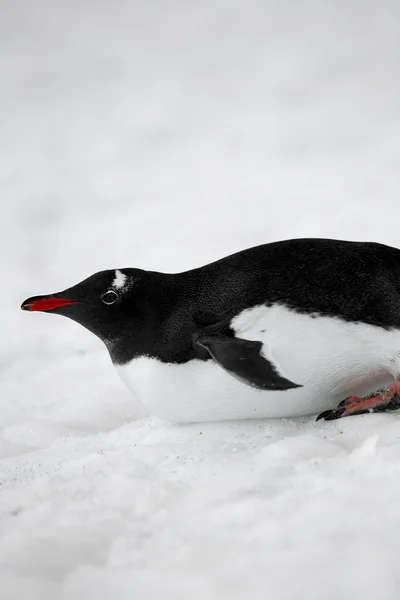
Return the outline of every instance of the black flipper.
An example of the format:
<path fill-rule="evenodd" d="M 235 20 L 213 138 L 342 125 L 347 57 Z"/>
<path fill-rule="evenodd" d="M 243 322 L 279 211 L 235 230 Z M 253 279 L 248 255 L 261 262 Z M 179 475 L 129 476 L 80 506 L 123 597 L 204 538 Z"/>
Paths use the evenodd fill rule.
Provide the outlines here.
<path fill-rule="evenodd" d="M 302 387 L 281 376 L 270 361 L 261 354 L 262 343 L 258 341 L 251 341 L 239 338 L 220 335 L 204 335 L 200 334 L 195 338 L 194 343 L 198 344 L 207 350 L 215 361 L 224 369 L 229 373 L 241 381 L 253 387 L 264 390 L 285 390 Z"/>

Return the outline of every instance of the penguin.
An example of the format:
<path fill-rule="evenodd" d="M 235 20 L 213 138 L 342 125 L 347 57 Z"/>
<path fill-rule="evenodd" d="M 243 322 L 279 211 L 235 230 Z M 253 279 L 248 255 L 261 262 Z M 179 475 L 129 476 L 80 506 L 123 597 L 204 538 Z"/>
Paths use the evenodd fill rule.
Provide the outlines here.
<path fill-rule="evenodd" d="M 398 409 L 400 403 L 400 249 L 372 242 L 357 242 L 315 238 L 278 241 L 247 249 L 193 270 L 172 274 L 129 268 L 102 271 L 60 293 L 30 297 L 20 307 L 26 311 L 41 311 L 63 315 L 81 324 L 104 342 L 118 373 L 129 388 L 150 411 L 163 419 L 177 423 L 242 419 L 289 417 L 319 414 L 318 419 L 332 420 L 350 415 Z"/>

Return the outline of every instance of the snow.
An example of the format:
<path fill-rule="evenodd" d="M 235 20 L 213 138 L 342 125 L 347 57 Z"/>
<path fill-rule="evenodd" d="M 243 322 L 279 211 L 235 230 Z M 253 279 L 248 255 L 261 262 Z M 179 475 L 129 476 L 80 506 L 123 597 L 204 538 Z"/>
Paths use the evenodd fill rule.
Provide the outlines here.
<path fill-rule="evenodd" d="M 99 270 L 134 267 L 171 271 L 188 269 L 248 246 L 288 237 L 322 236 L 379 241 L 398 246 L 399 144 L 400 123 L 399 100 L 400 4 L 395 0 L 304 1 L 234 0 L 112 2 L 3 0 L 1 7 L 0 100 L 1 257 L 0 424 L 0 587 L 2 600 L 215 599 L 399 599 L 400 585 L 398 565 L 400 516 L 400 423 L 398 414 L 365 415 L 326 423 L 307 418 L 176 426 L 147 415 L 118 379 L 101 342 L 78 325 L 63 318 L 21 312 L 18 305 L 28 296 L 64 289 Z"/>

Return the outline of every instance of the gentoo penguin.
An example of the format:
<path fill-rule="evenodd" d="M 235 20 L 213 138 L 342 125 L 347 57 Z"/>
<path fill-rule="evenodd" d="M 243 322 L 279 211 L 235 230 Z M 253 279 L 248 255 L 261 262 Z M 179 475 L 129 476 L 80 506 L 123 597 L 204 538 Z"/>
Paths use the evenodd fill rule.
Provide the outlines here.
<path fill-rule="evenodd" d="M 21 309 L 61 314 L 75 320 L 94 333 L 105 343 L 115 367 L 128 386 L 151 411 L 162 418 L 176 422 L 192 422 L 233 419 L 298 416 L 323 412 L 317 417 L 329 420 L 353 414 L 389 410 L 400 407 L 400 319 L 400 250 L 380 244 L 322 239 L 296 239 L 266 244 L 239 252 L 207 265 L 182 273 L 168 274 L 131 268 L 102 271 L 60 293 L 28 298 Z"/>

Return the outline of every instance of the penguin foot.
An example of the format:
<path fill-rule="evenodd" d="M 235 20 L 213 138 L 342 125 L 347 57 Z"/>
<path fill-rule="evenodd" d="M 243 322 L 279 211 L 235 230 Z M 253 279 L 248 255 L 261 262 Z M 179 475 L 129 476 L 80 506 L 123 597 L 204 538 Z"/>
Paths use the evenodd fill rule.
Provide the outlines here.
<path fill-rule="evenodd" d="M 341 402 L 336 408 L 322 412 L 317 418 L 316 421 L 323 419 L 327 421 L 338 419 L 342 417 L 367 413 L 391 411 L 396 410 L 400 408 L 400 382 L 396 382 L 385 390 L 379 390 L 368 396 L 364 397 L 350 396 Z"/>

